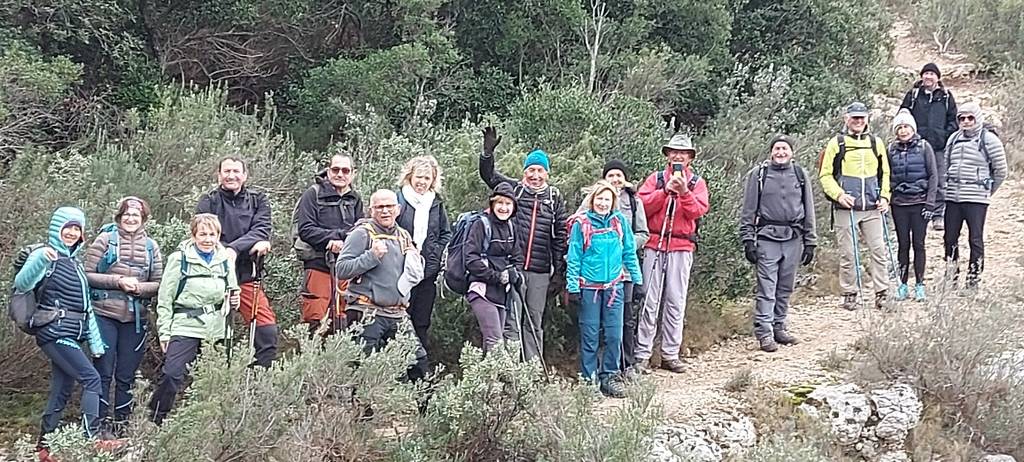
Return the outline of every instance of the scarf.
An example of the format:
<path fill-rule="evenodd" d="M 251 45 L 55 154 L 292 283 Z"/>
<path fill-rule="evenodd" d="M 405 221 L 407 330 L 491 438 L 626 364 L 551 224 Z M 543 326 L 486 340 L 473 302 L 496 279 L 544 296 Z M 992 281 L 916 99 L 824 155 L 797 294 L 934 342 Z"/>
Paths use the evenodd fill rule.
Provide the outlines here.
<path fill-rule="evenodd" d="M 429 191 L 423 194 L 418 193 L 409 185 L 402 186 L 402 194 L 406 203 L 413 208 L 414 212 L 413 231 L 413 240 L 417 248 L 422 250 L 427 233 L 429 224 L 429 213 L 436 195 L 434 191 Z"/>

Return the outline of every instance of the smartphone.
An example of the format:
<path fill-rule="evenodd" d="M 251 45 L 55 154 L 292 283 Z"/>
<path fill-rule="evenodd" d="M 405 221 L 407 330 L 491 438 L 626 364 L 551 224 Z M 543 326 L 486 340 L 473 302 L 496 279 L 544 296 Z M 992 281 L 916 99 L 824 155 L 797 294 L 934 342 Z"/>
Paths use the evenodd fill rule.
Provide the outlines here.
<path fill-rule="evenodd" d="M 672 166 L 672 175 L 675 177 L 681 177 L 683 173 L 683 167 L 684 167 L 682 163 L 673 163 Z"/>

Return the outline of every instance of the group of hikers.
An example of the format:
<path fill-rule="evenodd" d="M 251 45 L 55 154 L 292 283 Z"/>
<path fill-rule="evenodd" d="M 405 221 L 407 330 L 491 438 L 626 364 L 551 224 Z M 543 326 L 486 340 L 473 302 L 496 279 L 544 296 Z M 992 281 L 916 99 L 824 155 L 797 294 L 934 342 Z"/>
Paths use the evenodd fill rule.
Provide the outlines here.
<path fill-rule="evenodd" d="M 301 196 L 294 210 L 293 248 L 302 263 L 301 314 L 313 335 L 331 335 L 361 323 L 358 339 L 367 353 L 381 348 L 397 334 L 401 320 L 409 317 L 418 341 L 415 363 L 406 372 L 409 380 L 429 375 L 429 329 L 439 286 L 464 297 L 478 324 L 485 354 L 506 340 L 519 342 L 523 360 L 543 359 L 544 314 L 552 295 L 561 294 L 578 308 L 580 376 L 610 398 L 626 396 L 625 380 L 649 371 L 657 332 L 661 334 L 659 367 L 677 374 L 686 370 L 680 357 L 690 273 L 698 243 L 698 223 L 710 208 L 707 183 L 692 166 L 698 151 L 688 136 L 675 134 L 661 148 L 665 166 L 634 183 L 624 161 L 611 159 L 576 211 L 571 212 L 562 193 L 549 183 L 550 158 L 540 149 L 525 157 L 521 178 L 506 177 L 495 169 L 495 151 L 502 140 L 495 128 L 486 127 L 478 173 L 491 192 L 482 211 L 463 213 L 452 225 L 440 195 L 443 171 L 432 156 L 412 157 L 399 173 L 399 190 L 379 189 L 370 196 L 368 208 L 352 186 L 358 172 L 351 156 L 336 153 Z M 248 170 L 242 157 L 224 157 L 217 166 L 218 186 L 199 199 L 187 239 L 165 258 L 146 230 L 151 207 L 138 196 L 120 200 L 109 224 L 87 245 L 85 214 L 75 207 L 61 207 L 52 215 L 47 243 L 26 248 L 16 263 L 15 293 L 35 294 L 36 308 L 22 324 L 52 363 L 51 388 L 42 420 L 39 456 L 47 458 L 45 436 L 57 428 L 75 382 L 82 384 L 82 421 L 86 434 L 102 441 L 115 440 L 132 411 L 134 378 L 147 345 L 149 307 L 155 307 L 156 331 L 165 360 L 149 404 L 150 418 L 159 425 L 170 412 L 189 368 L 203 347 L 224 342 L 230 355 L 233 310 L 242 314 L 254 356 L 250 366 L 270 367 L 277 354 L 277 320 L 262 286 L 265 258 L 271 250 L 271 210 L 266 195 L 247 186 Z M 945 259 L 956 269 L 962 223 L 967 222 L 971 249 L 965 287 L 977 287 L 983 268 L 983 227 L 988 202 L 1007 175 L 1003 144 L 985 123 L 977 103 L 957 105 L 941 84 L 938 67 L 928 64 L 891 123 L 896 138 L 887 144 L 868 130 L 869 108 L 857 101 L 846 108 L 842 132 L 828 140 L 819 163 L 818 180 L 833 209 L 839 248 L 842 309 L 857 310 L 866 292 L 880 309 L 887 298 L 890 218 L 898 240 L 896 300 L 908 299 L 909 254 L 914 253 L 914 300 L 925 300 L 925 235 L 929 222 L 944 233 Z M 763 352 L 799 342 L 788 330 L 787 315 L 798 266 L 813 262 L 817 240 L 812 179 L 794 160 L 795 140 L 781 134 L 767 144 L 766 159 L 747 174 L 738 230 L 745 257 L 757 268 L 753 332 Z M 867 245 L 869 279 L 860 272 L 860 239 Z"/>

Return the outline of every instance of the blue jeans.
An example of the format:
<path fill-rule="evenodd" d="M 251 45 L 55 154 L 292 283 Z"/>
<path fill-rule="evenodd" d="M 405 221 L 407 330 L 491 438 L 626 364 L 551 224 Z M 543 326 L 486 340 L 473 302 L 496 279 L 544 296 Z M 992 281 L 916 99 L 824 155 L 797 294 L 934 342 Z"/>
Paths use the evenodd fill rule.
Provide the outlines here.
<path fill-rule="evenodd" d="M 596 377 L 602 381 L 619 372 L 623 326 L 623 283 L 618 283 L 614 287 L 605 289 L 582 289 L 579 313 L 581 375 L 586 380 L 592 380 Z M 603 327 L 603 350 L 599 372 L 598 358 L 599 338 Z"/>
<path fill-rule="evenodd" d="M 115 383 L 114 402 L 114 422 L 126 421 L 131 415 L 133 403 L 132 389 L 135 381 L 135 374 L 139 367 L 145 353 L 148 328 L 144 320 L 141 324 L 140 332 L 136 332 L 135 322 L 123 322 L 103 316 L 96 317 L 102 339 L 107 346 L 106 354 L 94 360 L 94 365 L 101 378 L 101 393 L 99 409 L 99 417 L 104 420 L 108 415 L 110 404 L 110 388 L 112 379 Z"/>
<path fill-rule="evenodd" d="M 83 388 L 80 407 L 83 415 L 81 421 L 87 437 L 92 437 L 98 433 L 100 421 L 98 417 L 99 400 L 101 388 L 100 376 L 85 353 L 75 342 L 63 338 L 39 345 L 43 353 L 50 359 L 51 365 L 50 387 L 48 401 L 42 417 L 41 428 L 41 437 L 54 431 L 59 425 L 66 405 L 74 388 L 74 384 L 77 380 Z"/>

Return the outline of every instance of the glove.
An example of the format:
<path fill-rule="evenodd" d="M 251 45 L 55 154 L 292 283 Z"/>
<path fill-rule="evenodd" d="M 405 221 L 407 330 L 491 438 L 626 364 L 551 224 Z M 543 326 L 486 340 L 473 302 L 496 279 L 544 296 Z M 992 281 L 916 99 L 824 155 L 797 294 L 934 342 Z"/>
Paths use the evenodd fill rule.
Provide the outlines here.
<path fill-rule="evenodd" d="M 635 301 L 639 300 L 641 301 L 645 299 L 646 295 L 646 285 L 634 284 L 633 289 L 633 300 Z"/>
<path fill-rule="evenodd" d="M 757 256 L 756 243 L 753 241 L 744 241 L 744 253 L 746 260 L 752 264 L 756 264 L 757 260 Z"/>
<path fill-rule="evenodd" d="M 573 293 L 569 292 L 567 296 L 567 301 L 568 299 L 569 304 L 574 305 L 579 305 L 579 304 L 581 300 L 581 295 L 579 292 Z"/>
<path fill-rule="evenodd" d="M 503 270 L 499 275 L 499 280 L 502 285 L 506 285 L 509 284 L 510 280 L 510 275 L 509 270 Z"/>
<path fill-rule="evenodd" d="M 811 245 L 805 245 L 803 251 L 801 259 L 801 264 L 805 266 L 808 265 L 813 261 L 815 249 L 815 246 Z"/>
<path fill-rule="evenodd" d="M 932 211 L 927 209 L 923 209 L 921 215 L 924 219 L 924 220 L 929 221 L 933 219 L 936 213 Z"/>
<path fill-rule="evenodd" d="M 484 141 L 484 145 L 483 150 L 488 155 L 493 155 L 494 151 L 498 144 L 500 144 L 502 138 L 497 135 L 497 130 L 493 127 L 485 127 L 483 130 Z"/>
<path fill-rule="evenodd" d="M 513 286 L 518 286 L 522 281 L 522 276 L 518 271 L 514 269 L 509 269 L 511 270 L 507 270 L 509 283 Z"/>

